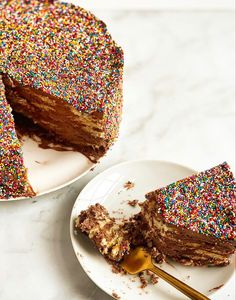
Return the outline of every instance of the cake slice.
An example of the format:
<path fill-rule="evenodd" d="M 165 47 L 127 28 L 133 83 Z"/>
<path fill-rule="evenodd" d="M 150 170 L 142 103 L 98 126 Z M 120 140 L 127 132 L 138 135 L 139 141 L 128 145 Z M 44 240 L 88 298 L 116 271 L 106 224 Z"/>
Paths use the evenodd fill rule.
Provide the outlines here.
<path fill-rule="evenodd" d="M 75 232 L 80 231 L 86 234 L 94 243 L 101 253 L 103 255 L 109 259 L 113 261 L 118 261 L 122 259 L 123 255 L 129 251 L 130 247 L 129 235 L 127 230 L 125 228 L 124 224 L 117 224 L 114 218 L 110 217 L 107 210 L 99 204 L 91 205 L 87 210 L 82 211 L 78 217 L 75 221 Z"/>
<path fill-rule="evenodd" d="M 144 224 L 147 226 L 147 230 L 143 231 L 144 238 L 157 247 L 160 252 L 181 263 L 188 265 L 224 265 L 228 264 L 230 255 L 234 253 L 236 245 L 236 213 L 235 182 L 234 177 L 227 163 L 224 163 L 211 169 L 178 181 L 158 190 L 151 192 L 146 195 L 147 200 L 143 203 L 140 214 Z"/>
<path fill-rule="evenodd" d="M 5 199 L 19 197 L 31 197 L 35 195 L 35 194 L 27 179 L 27 172 L 23 162 L 23 156 L 20 143 L 15 132 L 14 121 L 11 113 L 11 109 L 6 100 L 5 95 L 5 91 L 0 74 L 0 199 Z"/>
<path fill-rule="evenodd" d="M 106 209 L 99 204 L 91 206 L 86 210 L 82 211 L 75 221 L 75 232 L 82 231 L 92 240 L 103 255 L 114 261 L 120 261 L 124 254 L 128 253 L 131 247 L 142 246 L 146 247 L 157 257 L 157 261 L 163 260 L 166 256 L 186 265 L 203 265 L 220 266 L 227 265 L 230 261 L 230 256 L 235 252 L 236 242 L 236 213 L 235 182 L 234 177 L 227 163 L 224 163 L 209 170 L 191 176 L 149 193 L 146 196 L 146 201 L 141 204 L 141 212 L 130 218 L 128 221 L 124 220 L 121 224 L 117 224 L 115 219 L 110 217 Z"/>

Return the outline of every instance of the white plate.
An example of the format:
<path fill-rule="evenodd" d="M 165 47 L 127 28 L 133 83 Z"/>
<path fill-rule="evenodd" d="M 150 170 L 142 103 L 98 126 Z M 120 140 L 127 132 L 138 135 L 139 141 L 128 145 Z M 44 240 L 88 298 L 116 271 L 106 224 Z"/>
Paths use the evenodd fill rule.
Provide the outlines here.
<path fill-rule="evenodd" d="M 78 197 L 73 208 L 71 216 L 70 229 L 71 238 L 74 250 L 79 261 L 86 273 L 95 283 L 98 286 L 110 295 L 114 292 L 124 300 L 137 299 L 153 299 L 166 300 L 185 299 L 185 297 L 176 290 L 160 279 L 156 285 L 148 285 L 145 289 L 141 289 L 139 281 L 137 277 L 133 283 L 134 276 L 116 274 L 112 273 L 111 267 L 98 252 L 88 238 L 82 234 L 75 236 L 73 229 L 73 221 L 82 210 L 95 203 L 100 203 L 106 207 L 113 217 L 128 217 L 138 211 L 138 208 L 131 207 L 127 204 L 127 200 L 137 199 L 143 202 L 145 193 L 166 185 L 172 182 L 195 173 L 195 171 L 191 169 L 174 163 L 157 161 L 135 161 L 119 164 L 109 169 L 95 177 L 83 190 Z M 226 283 L 230 278 L 234 271 L 234 261 L 229 266 L 223 267 L 186 267 L 176 263 L 169 265 L 165 263 L 160 266 L 165 270 L 206 295 L 210 295 L 215 292 L 209 290 Z M 134 188 L 126 191 L 122 186 L 128 181 L 134 182 Z"/>
<path fill-rule="evenodd" d="M 38 196 L 57 190 L 66 186 L 70 184 L 78 179 L 87 173 L 94 165 L 89 159 L 82 154 L 78 152 L 70 151 L 58 151 L 50 149 L 43 149 L 38 146 L 38 143 L 27 137 L 23 143 L 23 150 L 25 166 L 27 167 L 28 171 L 28 175 L 29 181 L 37 195 Z M 20 200 L 26 198 L 22 198 L 8 199 L 8 201 Z"/>

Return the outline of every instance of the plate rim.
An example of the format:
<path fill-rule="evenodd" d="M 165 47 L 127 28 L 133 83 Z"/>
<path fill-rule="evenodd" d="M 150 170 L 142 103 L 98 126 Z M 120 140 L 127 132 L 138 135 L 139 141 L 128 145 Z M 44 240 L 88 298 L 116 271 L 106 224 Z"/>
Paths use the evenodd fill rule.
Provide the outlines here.
<path fill-rule="evenodd" d="M 200 172 L 196 170 L 183 164 L 177 163 L 173 161 L 164 160 L 148 159 L 136 159 L 134 160 L 129 160 L 121 162 L 110 167 L 98 174 L 87 183 L 84 187 L 79 193 L 75 201 L 71 211 L 69 226 L 70 226 L 69 231 L 70 229 L 70 237 L 73 250 L 76 257 L 80 265 L 85 273 L 94 284 L 100 289 L 108 295 L 114 298 L 112 295 L 112 291 L 105 290 L 101 285 L 94 281 L 92 277 L 90 272 L 87 272 L 85 267 L 83 263 L 82 262 L 81 258 L 77 253 L 73 242 L 74 236 L 73 223 L 74 219 L 73 218 L 73 214 L 77 201 L 79 201 L 79 198 L 83 191 L 91 185 L 97 178 L 98 177 L 104 175 L 105 173 L 123 165 L 125 165 L 142 162 L 150 162 L 165 163 L 170 164 L 188 169 L 194 173 Z M 234 275 L 236 270 L 234 267 L 234 272 L 231 273 L 223 288 L 227 285 Z M 221 290 L 222 292 L 222 288 L 215 290 L 210 294 L 211 298 L 212 296 L 218 294 Z"/>
<path fill-rule="evenodd" d="M 78 180 L 82 177 L 84 176 L 97 166 L 99 161 L 96 163 L 92 163 L 91 167 L 90 167 L 82 173 L 76 177 L 71 180 L 68 181 L 63 184 L 62 184 L 51 189 L 40 193 L 36 193 L 36 195 L 32 197 L 21 197 L 13 198 L 5 199 L 7 198 L 1 199 L 0 198 L 0 203 L 13 202 L 24 200 L 35 199 L 42 196 L 52 193 L 61 189 L 73 183 Z"/>

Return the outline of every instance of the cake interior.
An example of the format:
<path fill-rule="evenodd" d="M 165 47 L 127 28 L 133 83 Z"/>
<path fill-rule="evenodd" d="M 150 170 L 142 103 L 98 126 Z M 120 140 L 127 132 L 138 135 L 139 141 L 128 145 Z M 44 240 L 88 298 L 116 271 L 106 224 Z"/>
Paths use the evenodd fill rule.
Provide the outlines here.
<path fill-rule="evenodd" d="M 197 233 L 190 230 L 173 225 L 165 222 L 160 214 L 158 214 L 155 208 L 155 204 L 150 201 L 145 203 L 144 204 L 140 214 L 144 224 L 146 224 L 145 230 L 142 231 L 144 239 L 147 243 L 151 243 L 152 246 L 156 246 L 160 252 L 174 260 L 186 265 L 212 265 L 217 266 L 230 264 L 230 255 L 234 253 L 235 249 L 234 245 L 229 242 L 220 240 L 214 237 L 209 236 Z"/>
<path fill-rule="evenodd" d="M 124 224 L 118 224 L 115 219 L 110 217 L 108 212 L 101 204 L 96 204 L 91 206 L 86 210 L 81 212 L 80 216 L 75 220 L 75 231 L 80 230 L 86 234 L 94 242 L 96 246 L 102 254 L 109 259 L 113 261 L 117 261 L 121 260 L 124 254 L 130 249 L 129 232 L 125 228 Z"/>
<path fill-rule="evenodd" d="M 129 249 L 138 246 L 142 246 L 148 249 L 157 262 L 162 261 L 167 257 L 185 265 L 200 266 L 204 265 L 213 266 L 223 266 L 229 264 L 231 255 L 235 252 L 235 241 L 228 241 L 198 233 L 188 229 L 179 227 L 165 222 L 162 217 L 155 208 L 155 201 L 147 200 L 141 206 L 141 212 L 135 215 L 128 220 L 124 220 L 118 223 L 115 219 L 110 217 L 108 212 L 104 207 L 99 204 L 91 206 L 86 210 L 82 211 L 75 221 L 75 231 L 81 231 L 87 235 L 95 244 L 98 249 L 104 256 L 113 261 L 120 261 L 124 254 L 128 253 Z"/>
<path fill-rule="evenodd" d="M 95 112 L 90 114 L 81 112 L 77 110 L 66 102 L 61 99 L 44 93 L 38 90 L 26 86 L 22 86 L 5 75 L 3 79 L 6 91 L 6 97 L 14 112 L 20 114 L 34 123 L 40 128 L 49 133 L 56 141 L 61 143 L 83 153 L 92 160 L 95 161 L 105 153 L 108 147 L 108 142 L 104 137 L 104 129 L 103 114 Z"/>

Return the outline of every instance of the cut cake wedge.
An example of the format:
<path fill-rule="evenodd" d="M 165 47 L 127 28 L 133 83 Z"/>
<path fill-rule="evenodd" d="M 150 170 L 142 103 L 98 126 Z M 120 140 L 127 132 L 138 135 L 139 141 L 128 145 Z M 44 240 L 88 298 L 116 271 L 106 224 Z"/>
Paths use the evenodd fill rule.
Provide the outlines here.
<path fill-rule="evenodd" d="M 151 192 L 146 195 L 146 200 L 142 206 L 141 213 L 142 222 L 149 228 L 143 232 L 144 238 L 157 247 L 159 251 L 175 260 L 187 265 L 225 265 L 229 263 L 229 256 L 234 253 L 236 244 L 236 215 L 235 182 L 234 177 L 227 163 L 224 163 L 211 169 L 178 181 L 158 190 Z"/>

